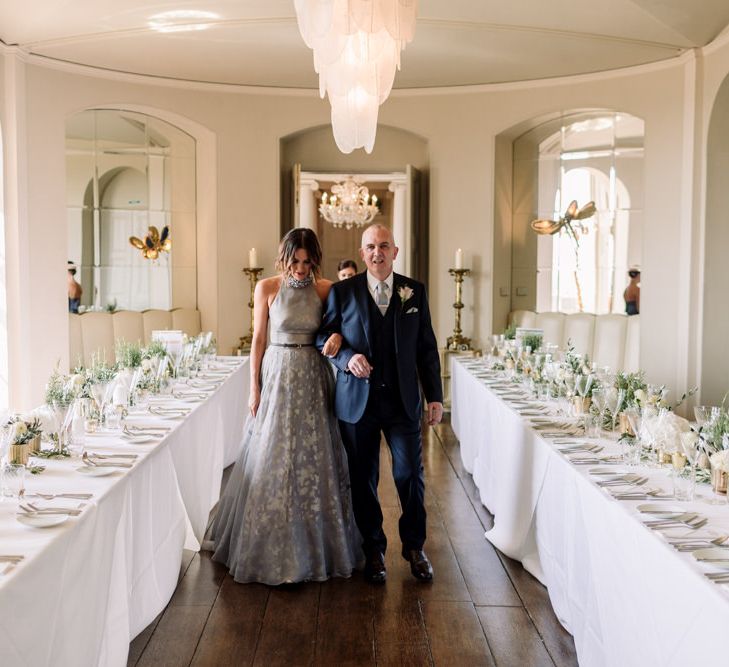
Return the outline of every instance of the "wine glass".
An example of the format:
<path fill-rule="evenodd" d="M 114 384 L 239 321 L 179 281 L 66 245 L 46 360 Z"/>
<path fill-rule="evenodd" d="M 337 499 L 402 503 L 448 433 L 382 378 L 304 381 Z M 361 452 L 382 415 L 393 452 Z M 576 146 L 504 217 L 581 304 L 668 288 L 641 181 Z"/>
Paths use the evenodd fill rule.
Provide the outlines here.
<path fill-rule="evenodd" d="M 624 411 L 633 435 L 632 442 L 626 439 L 623 453 L 623 457 L 626 464 L 630 466 L 637 466 L 640 462 L 641 443 L 640 438 L 641 422 L 642 418 L 640 410 L 636 407 L 630 407 Z"/>
<path fill-rule="evenodd" d="M 592 395 L 592 401 L 598 412 L 598 434 L 600 430 L 601 432 L 604 421 L 604 414 L 606 407 L 606 389 L 602 388 L 593 390 Z"/>
<path fill-rule="evenodd" d="M 702 427 L 711 421 L 713 408 L 712 406 L 701 405 L 694 407 L 694 415 L 697 423 L 699 427 Z"/>

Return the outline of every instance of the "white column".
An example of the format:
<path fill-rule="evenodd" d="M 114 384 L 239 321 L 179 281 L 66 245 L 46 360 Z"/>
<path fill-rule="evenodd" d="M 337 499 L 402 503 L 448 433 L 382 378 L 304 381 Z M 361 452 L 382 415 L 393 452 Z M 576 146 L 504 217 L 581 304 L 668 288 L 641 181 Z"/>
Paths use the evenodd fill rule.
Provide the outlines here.
<path fill-rule="evenodd" d="M 311 229 L 316 231 L 317 227 L 317 202 L 314 194 L 319 188 L 319 182 L 311 178 L 301 177 L 299 185 L 299 206 L 298 227 Z"/>
<path fill-rule="evenodd" d="M 407 219 L 407 200 L 408 194 L 407 183 L 399 181 L 393 181 L 388 185 L 388 190 L 394 193 L 393 204 L 393 222 L 392 227 L 395 244 L 399 248 L 399 252 L 394 264 L 394 271 L 408 276 L 410 269 L 410 240 L 409 235 L 410 225 Z"/>

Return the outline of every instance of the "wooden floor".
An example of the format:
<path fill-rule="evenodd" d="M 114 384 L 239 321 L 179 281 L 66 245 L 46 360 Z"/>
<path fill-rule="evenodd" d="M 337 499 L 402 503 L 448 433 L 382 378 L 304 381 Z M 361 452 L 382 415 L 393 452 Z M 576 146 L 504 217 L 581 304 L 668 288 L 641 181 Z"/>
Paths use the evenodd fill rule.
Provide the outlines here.
<path fill-rule="evenodd" d="M 179 586 L 165 611 L 131 643 L 128 664 L 144 666 L 335 665 L 492 665 L 521 667 L 577 665 L 572 637 L 562 629 L 553 612 L 545 589 L 518 564 L 497 552 L 483 536 L 493 517 L 481 506 L 471 477 L 461 468 L 458 444 L 448 423 L 434 430 L 429 428 L 424 447 L 428 520 L 427 550 L 436 574 L 431 585 L 415 581 L 400 554 L 397 536 L 398 501 L 391 475 L 383 469 L 380 491 L 390 545 L 387 555 L 388 580 L 385 586 L 371 586 L 358 573 L 351 579 L 273 588 L 258 584 L 236 585 L 223 567 L 211 561 L 209 552 L 185 554 Z M 383 467 L 389 465 L 388 456 L 383 456 Z"/>

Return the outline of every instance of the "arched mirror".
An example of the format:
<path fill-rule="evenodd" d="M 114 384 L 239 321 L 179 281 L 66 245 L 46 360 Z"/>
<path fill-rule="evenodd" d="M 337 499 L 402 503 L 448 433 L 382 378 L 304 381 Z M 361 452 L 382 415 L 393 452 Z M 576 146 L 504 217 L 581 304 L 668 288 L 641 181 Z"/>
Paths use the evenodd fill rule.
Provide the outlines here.
<path fill-rule="evenodd" d="M 644 123 L 641 119 L 625 113 L 595 111 L 572 114 L 538 126 L 514 140 L 513 188 L 514 200 L 512 262 L 512 309 L 570 313 L 583 312 L 599 314 L 626 312 L 624 293 L 631 281 L 629 270 L 639 268 L 642 254 L 643 150 Z M 529 224 L 536 218 L 558 221 L 574 199 L 581 206 L 593 200 L 596 206 L 595 214 L 552 235 L 536 235 Z"/>
<path fill-rule="evenodd" d="M 195 140 L 177 127 L 152 116 L 124 110 L 88 110 L 70 117 L 66 124 L 66 144 L 69 283 L 69 310 L 142 310 L 197 306 L 196 285 Z M 136 248 L 129 240 L 133 237 L 139 241 Z"/>

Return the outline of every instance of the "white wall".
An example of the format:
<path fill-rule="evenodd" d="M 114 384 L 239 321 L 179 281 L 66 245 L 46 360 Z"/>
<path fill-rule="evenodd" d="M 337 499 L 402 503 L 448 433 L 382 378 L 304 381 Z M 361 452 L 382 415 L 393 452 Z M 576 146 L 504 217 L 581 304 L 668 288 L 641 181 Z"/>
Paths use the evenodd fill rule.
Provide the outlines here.
<path fill-rule="evenodd" d="M 446 272 L 457 246 L 466 249 L 466 263 L 474 270 L 464 287 L 463 332 L 481 342 L 490 333 L 492 320 L 494 183 L 502 177 L 494 172 L 495 137 L 529 119 L 579 108 L 613 108 L 645 119 L 645 205 L 641 345 L 642 363 L 652 380 L 681 388 L 687 383 L 690 290 L 684 286 L 694 247 L 685 243 L 687 201 L 685 159 L 695 148 L 685 137 L 693 133 L 693 125 L 684 125 L 694 105 L 693 89 L 687 85 L 694 64 L 686 57 L 673 63 L 587 77 L 434 92 L 395 92 L 381 109 L 380 123 L 413 132 L 427 140 L 430 181 L 430 283 L 432 308 L 438 340 L 444 342 L 452 327 L 453 284 Z M 84 108 L 108 106 L 173 113 L 210 132 L 215 139 L 210 173 L 217 171 L 217 190 L 211 177 L 198 193 L 209 198 L 216 216 L 198 223 L 213 241 L 199 251 L 198 263 L 218 268 L 200 278 L 199 301 L 213 303 L 203 324 L 217 330 L 220 350 L 232 347 L 248 328 L 247 287 L 241 274 L 249 247 L 257 247 L 263 264 L 270 273 L 279 236 L 280 139 L 300 130 L 329 123 L 329 105 L 312 92 L 231 91 L 214 87 L 182 87 L 121 77 L 104 78 L 56 70 L 34 63 L 23 64 L 6 55 L 12 69 L 24 72 L 27 89 L 15 106 L 21 110 L 20 140 L 28 145 L 22 156 L 20 209 L 28 207 L 21 226 L 29 241 L 25 244 L 8 231 L 8 241 L 17 244 L 19 266 L 14 269 L 24 284 L 10 290 L 33 296 L 22 300 L 22 319 L 28 335 L 17 339 L 15 352 L 27 362 L 13 387 L 19 403 L 28 404 L 38 400 L 46 378 L 56 360 L 67 355 L 65 286 L 53 277 L 66 263 L 64 158 L 64 117 Z M 50 341 L 47 331 L 59 332 Z M 729 71 L 728 55 L 722 65 Z"/>

